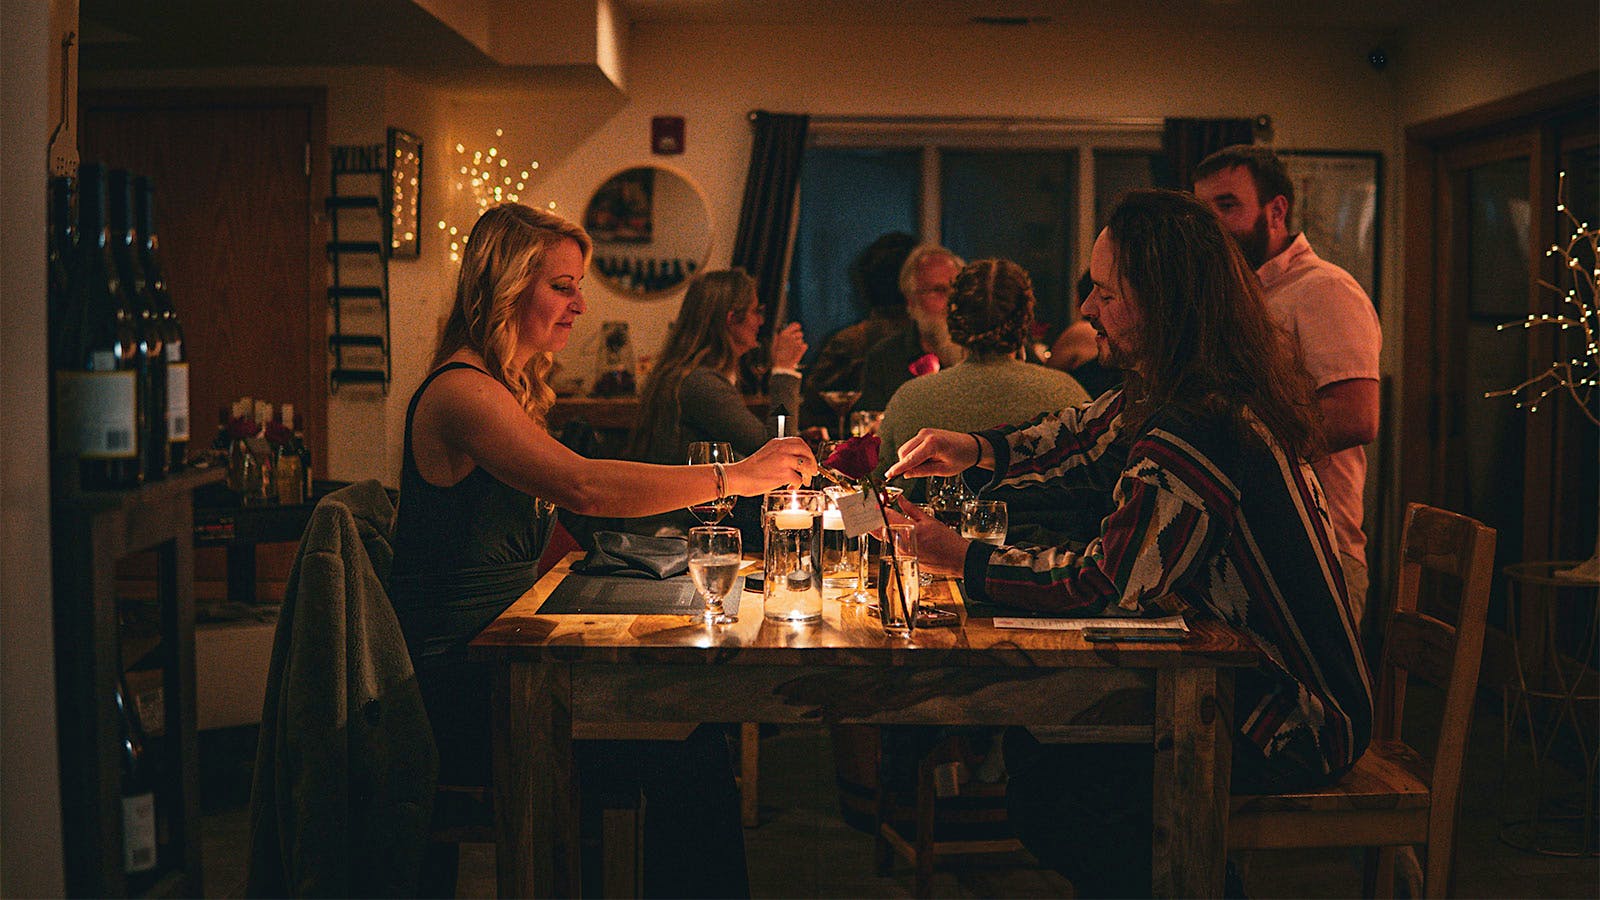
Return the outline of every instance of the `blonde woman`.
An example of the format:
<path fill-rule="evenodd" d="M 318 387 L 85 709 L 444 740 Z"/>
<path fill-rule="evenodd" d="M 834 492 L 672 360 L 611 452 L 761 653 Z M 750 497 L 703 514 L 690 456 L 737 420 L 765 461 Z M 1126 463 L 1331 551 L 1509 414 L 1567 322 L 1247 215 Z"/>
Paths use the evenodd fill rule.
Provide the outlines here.
<path fill-rule="evenodd" d="M 757 282 L 740 268 L 700 273 L 691 283 L 658 361 L 642 391 L 640 420 L 628 448 L 630 458 L 662 463 L 682 462 L 687 444 L 694 441 L 726 441 L 741 456 L 754 453 L 774 435 L 767 423 L 750 411 L 736 385 L 738 359 L 757 347 L 765 313 L 757 295 Z M 785 408 L 793 421 L 798 411 L 800 383 L 797 367 L 807 348 L 800 323 L 794 322 L 773 334 L 768 391 L 772 408 Z"/>
<path fill-rule="evenodd" d="M 415 392 L 408 407 L 390 590 L 439 749 L 441 781 L 485 784 L 490 770 L 488 673 L 465 659 L 466 643 L 533 584 L 555 506 L 590 515 L 633 516 L 653 514 L 711 500 L 722 494 L 757 494 L 815 473 L 816 462 L 802 440 L 773 441 L 743 461 L 723 467 L 669 467 L 578 457 L 552 437 L 543 424 L 554 394 L 545 381 L 554 352 L 564 347 L 585 304 L 581 287 L 591 256 L 591 240 L 580 227 L 550 213 L 516 204 L 501 204 L 482 214 L 466 243 L 453 307 L 429 374 Z M 646 825 L 646 888 L 682 896 L 740 893 L 744 884 L 742 840 L 731 767 L 717 732 L 660 750 L 688 769 L 673 777 L 709 779 L 691 791 L 670 791 L 651 807 L 657 823 Z M 579 750 L 579 766 L 600 765 L 606 777 L 641 779 L 648 794 L 655 785 L 639 772 L 641 747 Z M 719 864 L 672 881 L 671 867 L 730 841 L 737 850 Z M 446 875 L 431 858 L 429 883 L 444 892 Z M 693 835 L 692 845 L 676 846 L 676 831 Z"/>

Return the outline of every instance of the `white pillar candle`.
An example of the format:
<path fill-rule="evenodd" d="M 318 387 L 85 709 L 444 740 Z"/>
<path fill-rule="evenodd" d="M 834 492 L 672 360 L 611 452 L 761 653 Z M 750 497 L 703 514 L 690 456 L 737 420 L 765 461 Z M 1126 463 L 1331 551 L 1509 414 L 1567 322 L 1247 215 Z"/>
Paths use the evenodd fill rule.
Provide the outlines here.
<path fill-rule="evenodd" d="M 836 530 L 840 531 L 844 530 L 844 525 L 842 513 L 838 508 L 829 508 L 824 511 L 822 525 L 825 530 Z"/>
<path fill-rule="evenodd" d="M 783 509 L 773 512 L 774 523 L 777 528 L 783 530 L 789 530 L 811 528 L 813 515 L 809 510 L 795 509 Z"/>

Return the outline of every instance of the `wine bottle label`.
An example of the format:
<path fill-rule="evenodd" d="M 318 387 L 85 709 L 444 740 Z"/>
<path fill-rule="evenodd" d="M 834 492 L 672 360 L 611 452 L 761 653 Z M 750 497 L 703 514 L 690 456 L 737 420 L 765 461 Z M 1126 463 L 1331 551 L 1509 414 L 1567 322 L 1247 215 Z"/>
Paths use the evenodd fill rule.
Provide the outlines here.
<path fill-rule="evenodd" d="M 149 871 L 155 867 L 157 860 L 156 821 L 153 793 L 145 792 L 122 797 L 124 861 L 124 870 L 129 873 Z"/>
<path fill-rule="evenodd" d="M 104 372 L 59 371 L 56 379 L 58 412 L 57 419 L 57 443 L 62 450 L 82 458 L 97 459 L 139 458 L 136 434 L 136 398 L 137 376 L 134 370 Z"/>
<path fill-rule="evenodd" d="M 189 366 L 187 362 L 173 361 L 169 355 L 167 367 L 167 430 L 169 443 L 178 442 L 185 442 L 190 439 L 189 408 Z"/>

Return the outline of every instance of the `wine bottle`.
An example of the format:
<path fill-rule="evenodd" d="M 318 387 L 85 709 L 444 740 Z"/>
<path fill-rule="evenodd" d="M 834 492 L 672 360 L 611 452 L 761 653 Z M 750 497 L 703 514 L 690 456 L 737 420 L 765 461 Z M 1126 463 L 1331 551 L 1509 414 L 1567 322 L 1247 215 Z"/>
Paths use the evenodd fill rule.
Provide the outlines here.
<path fill-rule="evenodd" d="M 132 708 L 131 697 L 124 680 L 120 676 L 114 693 L 119 730 L 121 767 L 120 791 L 121 795 L 124 872 L 130 874 L 147 872 L 156 868 L 158 855 L 155 796 L 143 731 Z"/>
<path fill-rule="evenodd" d="M 57 415 L 57 451 L 77 459 L 80 486 L 91 491 L 135 487 L 142 479 L 139 421 L 140 376 L 137 323 L 129 307 L 112 257 L 107 219 L 106 171 L 103 165 L 89 163 L 79 169 L 78 251 L 72 258 L 70 320 L 64 324 L 63 348 L 55 372 Z"/>
<path fill-rule="evenodd" d="M 145 373 L 143 380 L 144 392 L 140 399 L 142 462 L 146 482 L 163 479 L 169 470 L 167 443 L 167 375 L 165 349 L 154 298 L 139 260 L 133 208 L 134 185 L 131 173 L 123 169 L 114 169 L 110 171 L 109 208 L 112 254 L 129 305 L 136 317 L 140 363 Z"/>
<path fill-rule="evenodd" d="M 304 502 L 314 502 L 313 486 L 314 482 L 312 466 L 312 454 L 304 438 L 304 424 L 302 416 L 296 414 L 294 418 L 294 446 L 300 458 L 300 472 L 303 479 L 303 492 Z"/>
<path fill-rule="evenodd" d="M 177 469 L 185 465 L 191 433 L 188 365 L 183 331 L 160 260 L 159 241 L 154 222 L 154 187 L 152 178 L 143 175 L 135 177 L 135 201 L 138 255 L 153 300 L 163 344 L 166 364 L 166 407 L 167 449 L 170 469 Z"/>

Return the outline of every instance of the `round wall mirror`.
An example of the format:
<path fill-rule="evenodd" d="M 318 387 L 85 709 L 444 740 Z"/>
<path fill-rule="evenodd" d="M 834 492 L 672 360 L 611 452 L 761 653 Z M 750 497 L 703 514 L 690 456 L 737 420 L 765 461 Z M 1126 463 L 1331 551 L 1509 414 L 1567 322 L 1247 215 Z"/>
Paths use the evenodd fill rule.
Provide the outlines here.
<path fill-rule="evenodd" d="M 633 166 L 610 177 L 596 189 L 586 208 L 583 223 L 594 242 L 592 271 L 606 286 L 628 297 L 657 296 L 680 286 L 704 266 L 710 252 L 712 232 L 708 206 L 698 187 L 678 172 L 659 166 Z"/>

